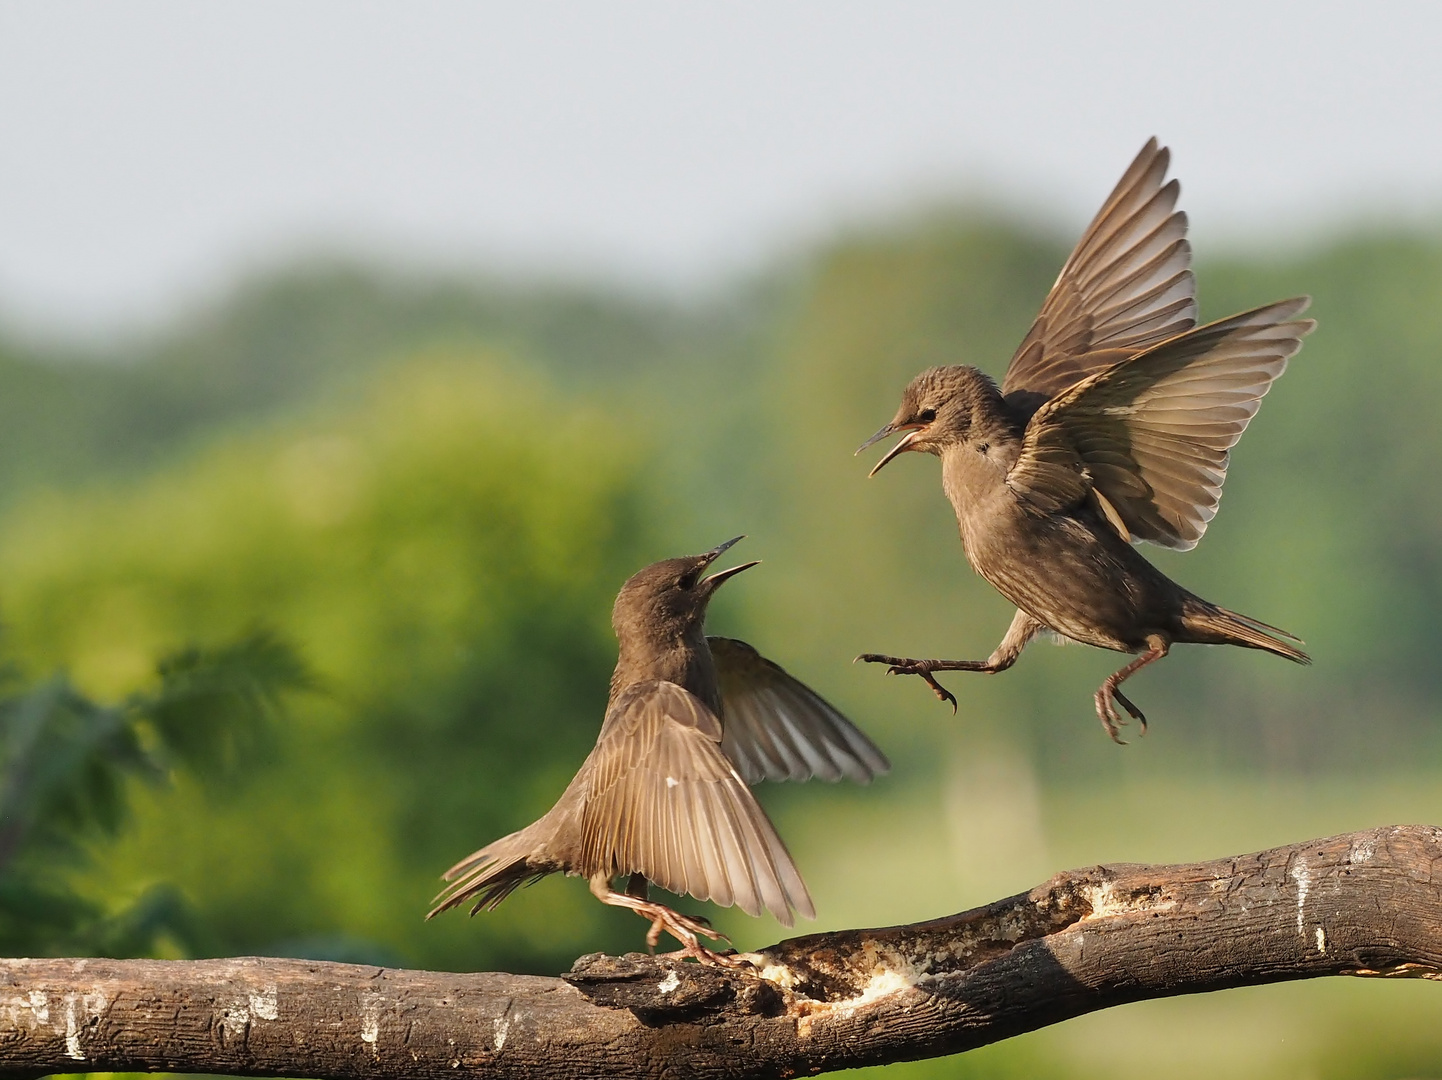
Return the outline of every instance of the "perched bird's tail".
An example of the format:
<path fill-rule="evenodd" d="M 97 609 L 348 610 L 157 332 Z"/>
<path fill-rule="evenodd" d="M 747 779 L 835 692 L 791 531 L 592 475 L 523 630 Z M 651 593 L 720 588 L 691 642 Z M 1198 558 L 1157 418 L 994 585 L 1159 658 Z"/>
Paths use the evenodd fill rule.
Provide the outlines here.
<path fill-rule="evenodd" d="M 1185 640 L 1208 644 L 1228 644 L 1264 650 L 1301 664 L 1311 664 L 1311 656 L 1295 646 L 1305 644 L 1294 635 L 1253 618 L 1225 609 L 1194 596 L 1188 596 L 1183 603 L 1182 623 L 1191 635 Z"/>
<path fill-rule="evenodd" d="M 445 873 L 442 878 L 450 883 L 433 901 L 434 905 L 426 919 L 475 899 L 470 914 L 493 909 L 520 885 L 533 883 L 560 867 L 546 863 L 538 864 L 531 858 L 543 839 L 542 833 L 551 829 L 550 824 L 545 817 L 528 827 L 498 840 L 463 859 Z"/>

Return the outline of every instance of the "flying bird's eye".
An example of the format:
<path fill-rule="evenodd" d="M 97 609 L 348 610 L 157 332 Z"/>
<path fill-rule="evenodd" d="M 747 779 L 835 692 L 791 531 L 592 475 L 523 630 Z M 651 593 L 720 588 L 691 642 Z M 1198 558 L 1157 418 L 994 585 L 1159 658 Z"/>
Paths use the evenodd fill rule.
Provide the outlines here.
<path fill-rule="evenodd" d="M 924 423 L 932 423 L 936 418 L 936 410 L 929 407 L 920 411 L 917 415 L 919 420 Z"/>

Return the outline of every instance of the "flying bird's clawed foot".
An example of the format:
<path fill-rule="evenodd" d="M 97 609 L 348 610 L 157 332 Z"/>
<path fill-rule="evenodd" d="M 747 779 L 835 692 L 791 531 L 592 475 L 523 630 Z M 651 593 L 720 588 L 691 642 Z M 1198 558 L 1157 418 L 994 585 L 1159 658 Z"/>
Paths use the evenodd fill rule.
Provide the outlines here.
<path fill-rule="evenodd" d="M 1139 725 L 1139 734 L 1145 736 L 1147 732 L 1147 720 L 1142 711 L 1138 708 L 1118 689 L 1114 689 L 1113 694 L 1114 698 Z"/>
<path fill-rule="evenodd" d="M 1167 655 L 1170 643 L 1158 635 L 1150 635 L 1147 640 L 1148 648 L 1130 663 L 1107 678 L 1095 694 L 1095 700 L 1098 716 L 1109 736 L 1120 745 L 1126 744 L 1119 736 L 1119 726 L 1126 724 L 1117 713 L 1116 704 L 1120 703 L 1129 715 L 1138 721 L 1142 735 L 1146 734 L 1147 724 L 1145 716 L 1119 689 L 1121 683 L 1141 668 Z"/>
<path fill-rule="evenodd" d="M 1120 696 L 1114 688 L 1105 683 L 1098 690 L 1094 696 L 1098 716 L 1105 730 L 1111 739 L 1119 745 L 1126 745 L 1126 740 L 1120 739 L 1120 727 L 1125 725 L 1126 721 L 1119 716 L 1116 709 L 1116 697 Z"/>
<path fill-rule="evenodd" d="M 953 660 L 920 660 L 869 653 L 858 656 L 854 662 L 880 663 L 888 665 L 888 674 L 909 674 L 919 676 L 928 684 L 939 699 L 950 704 L 956 714 L 958 700 L 935 680 L 933 673 L 937 671 L 970 671 L 988 673 L 995 673 L 1009 667 L 1015 658 L 1014 653 L 1004 656 L 1000 648 L 993 657 L 985 661 Z"/>
<path fill-rule="evenodd" d="M 887 673 L 893 675 L 906 674 L 919 676 L 928 684 L 939 700 L 950 704 L 955 715 L 957 711 L 957 699 L 933 677 L 932 672 L 943 665 L 953 662 L 920 660 L 868 653 L 857 656 L 856 661 L 871 663 L 880 663 L 888 665 Z"/>

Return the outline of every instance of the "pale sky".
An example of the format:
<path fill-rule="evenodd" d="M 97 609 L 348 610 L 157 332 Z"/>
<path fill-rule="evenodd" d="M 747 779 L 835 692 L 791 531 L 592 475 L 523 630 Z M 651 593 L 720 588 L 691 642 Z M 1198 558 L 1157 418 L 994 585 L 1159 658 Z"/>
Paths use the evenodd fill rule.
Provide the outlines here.
<path fill-rule="evenodd" d="M 34 328 L 79 331 L 152 319 L 216 291 L 248 269 L 314 250 L 351 250 L 429 263 L 605 276 L 684 290 L 723 281 L 825 236 L 834 226 L 981 189 L 1077 229 L 1149 134 L 1171 145 L 1198 247 L 1321 234 L 1345 215 L 1424 217 L 1442 209 L 1442 4 L 1210 0 L 1206 3 L 797 2 L 391 3 L 0 0 L 0 318 Z"/>

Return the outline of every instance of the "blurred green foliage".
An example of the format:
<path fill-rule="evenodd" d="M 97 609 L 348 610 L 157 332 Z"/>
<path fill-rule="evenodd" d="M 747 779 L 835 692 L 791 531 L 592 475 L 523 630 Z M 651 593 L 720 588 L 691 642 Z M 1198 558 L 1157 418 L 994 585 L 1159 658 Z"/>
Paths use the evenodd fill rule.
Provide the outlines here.
<path fill-rule="evenodd" d="M 215 784 L 255 763 L 284 692 L 307 687 L 307 675 L 294 650 L 262 631 L 215 650 L 186 649 L 160 662 L 155 687 L 109 707 L 94 702 L 60 676 L 0 698 L 0 948 L 8 955 L 145 955 L 159 949 L 204 950 L 207 936 L 182 895 L 172 885 L 156 885 L 124 909 L 110 910 L 75 893 L 74 874 L 86 865 L 85 841 L 113 841 L 126 821 L 132 780 L 160 786 L 179 769 Z"/>
<path fill-rule="evenodd" d="M 190 744 L 160 706 L 146 712 L 146 739 L 174 757 L 158 787 L 120 751 L 105 756 L 124 827 L 74 831 L 79 852 L 53 886 L 98 919 L 122 920 L 149 896 L 173 897 L 191 929 L 152 939 L 159 950 L 302 955 L 437 967 L 556 972 L 582 951 L 638 948 L 640 921 L 594 903 L 579 882 L 549 879 L 479 918 L 420 919 L 448 864 L 547 809 L 595 739 L 614 655 L 608 613 L 618 584 L 642 564 L 748 532 L 746 555 L 767 563 L 719 596 L 712 625 L 748 639 L 840 704 L 888 749 L 896 769 L 871 788 L 762 788 L 817 898 L 821 928 L 926 918 L 1027 888 L 1066 864 L 1199 859 L 1399 820 L 1442 820 L 1438 667 L 1431 655 L 1442 621 L 1442 489 L 1430 482 L 1442 435 L 1430 416 L 1442 391 L 1442 236 L 1368 231 L 1304 251 L 1203 262 L 1198 275 L 1208 318 L 1307 291 L 1321 322 L 1237 450 L 1221 512 L 1195 554 L 1148 553 L 1189 588 L 1306 637 L 1318 663 L 1307 670 L 1239 650 L 1181 649 L 1135 681 L 1153 732 L 1119 750 L 1095 724 L 1090 693 L 1121 658 L 1092 649 L 1033 646 L 1013 671 L 994 680 L 952 675 L 962 714 L 954 718 L 919 684 L 848 663 L 860 651 L 984 657 L 1006 629 L 1008 606 L 966 568 L 932 460 L 910 456 L 870 482 L 850 451 L 890 416 L 906 379 L 929 363 L 972 361 L 999 376 L 1066 253 L 1066 240 L 978 212 L 923 217 L 845 236 L 820 253 L 711 301 L 684 306 L 555 286 L 419 280 L 340 266 L 311 266 L 259 280 L 175 327 L 83 355 L 10 342 L 0 360 L 0 603 L 23 702 L 60 686 L 75 702 L 170 700 L 195 666 L 264 625 L 304 656 L 307 693 L 288 695 L 284 717 L 252 729 L 212 712 L 225 739 Z M 1430 988 L 1331 982 L 1143 1005 L 1080 1020 L 955 1060 L 898 1067 L 898 1074 L 1072 1076 L 1403 1076 L 1441 1060 Z M 775 939 L 777 926 L 725 912 L 716 921 L 745 947 Z"/>

